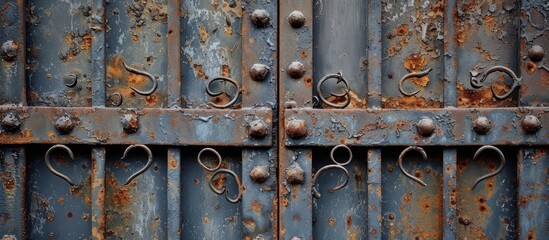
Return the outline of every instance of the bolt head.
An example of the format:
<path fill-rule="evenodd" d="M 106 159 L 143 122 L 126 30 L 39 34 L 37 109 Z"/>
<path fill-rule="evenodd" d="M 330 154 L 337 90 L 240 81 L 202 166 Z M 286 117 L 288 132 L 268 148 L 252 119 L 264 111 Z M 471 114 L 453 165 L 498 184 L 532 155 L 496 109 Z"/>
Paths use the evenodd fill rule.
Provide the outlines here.
<path fill-rule="evenodd" d="M 1 47 L 0 54 L 3 60 L 8 61 L 14 61 L 17 56 L 19 46 L 13 41 L 11 40 L 7 40 L 9 41 L 4 42 Z"/>
<path fill-rule="evenodd" d="M 64 77 L 64 83 L 67 87 L 71 87 L 71 88 L 76 86 L 78 78 L 76 74 L 70 74 Z"/>
<path fill-rule="evenodd" d="M 269 70 L 267 66 L 263 64 L 254 64 L 251 68 L 249 72 L 250 77 L 255 81 L 262 81 L 265 79 L 269 72 Z"/>
<path fill-rule="evenodd" d="M 15 113 L 10 112 L 3 118 L 1 123 L 2 127 L 5 131 L 10 132 L 12 133 L 17 131 L 20 127 L 21 123 L 18 117 Z"/>
<path fill-rule="evenodd" d="M 251 136 L 256 138 L 260 138 L 265 137 L 268 133 L 268 127 L 266 123 L 262 120 L 255 120 L 250 123 L 249 134 Z"/>
<path fill-rule="evenodd" d="M 254 182 L 258 183 L 262 183 L 266 181 L 270 175 L 270 174 L 266 166 L 260 165 L 259 166 L 255 166 L 252 170 L 251 169 L 250 176 Z"/>
<path fill-rule="evenodd" d="M 540 120 L 535 116 L 533 115 L 527 115 L 522 119 L 521 123 L 522 129 L 526 132 L 530 133 L 534 133 L 540 130 L 542 127 Z"/>
<path fill-rule="evenodd" d="M 302 184 L 304 183 L 304 172 L 302 168 L 298 165 L 296 164 L 292 166 L 291 166 L 285 170 L 285 176 L 288 183 L 293 185 Z"/>
<path fill-rule="evenodd" d="M 121 122 L 124 132 L 129 133 L 136 133 L 139 128 L 138 122 L 138 118 L 136 115 L 132 114 L 124 114 L 122 118 L 121 117 Z"/>
<path fill-rule="evenodd" d="M 436 128 L 436 126 L 433 120 L 429 118 L 424 118 L 420 120 L 417 125 L 417 130 L 420 135 L 426 137 L 431 136 L 434 132 Z"/>
<path fill-rule="evenodd" d="M 533 62 L 537 62 L 541 61 L 544 57 L 544 50 L 541 46 L 537 45 L 533 45 L 528 51 L 528 56 Z"/>
<path fill-rule="evenodd" d="M 304 120 L 296 119 L 295 120 L 291 120 L 287 122 L 286 127 L 286 133 L 292 138 L 299 138 L 303 137 L 307 135 L 306 123 Z"/>
<path fill-rule="evenodd" d="M 300 11 L 294 10 L 288 17 L 288 21 L 291 27 L 296 28 L 300 28 L 305 25 L 306 21 L 306 19 L 303 13 Z"/>
<path fill-rule="evenodd" d="M 491 129 L 492 128 L 492 124 L 490 120 L 487 118 L 483 116 L 479 116 L 473 123 L 473 129 L 476 133 L 480 134 L 484 134 L 488 133 Z"/>
<path fill-rule="evenodd" d="M 252 14 L 252 15 L 251 19 L 255 26 L 259 28 L 262 28 L 268 26 L 270 20 L 270 16 L 268 12 L 266 10 L 262 9 L 256 9 Z"/>
<path fill-rule="evenodd" d="M 296 108 L 297 107 L 297 103 L 295 101 L 291 100 L 286 102 L 285 103 L 285 108 L 290 109 Z"/>
<path fill-rule="evenodd" d="M 306 71 L 304 66 L 302 63 L 295 61 L 296 62 L 292 62 L 287 68 L 287 73 L 291 78 L 298 79 L 302 77 Z"/>
<path fill-rule="evenodd" d="M 62 116 L 55 122 L 55 127 L 60 134 L 69 134 L 74 128 L 74 123 L 72 119 L 72 117 L 66 114 Z"/>

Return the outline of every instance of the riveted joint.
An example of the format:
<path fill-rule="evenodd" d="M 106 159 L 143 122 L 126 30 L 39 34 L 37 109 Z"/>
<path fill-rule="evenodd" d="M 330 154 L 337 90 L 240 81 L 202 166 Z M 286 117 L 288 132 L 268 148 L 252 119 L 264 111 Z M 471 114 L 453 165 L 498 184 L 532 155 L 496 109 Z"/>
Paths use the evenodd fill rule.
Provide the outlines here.
<path fill-rule="evenodd" d="M 288 167 L 285 171 L 285 175 L 286 181 L 290 184 L 294 185 L 303 184 L 304 182 L 304 172 L 302 168 L 299 165 L 295 164 L 291 165 L 293 166 Z"/>
<path fill-rule="evenodd" d="M 535 133 L 541 129 L 542 127 L 541 121 L 535 116 L 533 115 L 527 115 L 522 119 L 521 124 L 521 126 L 524 131 L 528 133 Z"/>
<path fill-rule="evenodd" d="M 258 183 L 262 183 L 266 181 L 270 175 L 270 174 L 266 166 L 260 165 L 258 165 L 253 168 L 250 173 L 250 176 L 254 182 Z"/>
<path fill-rule="evenodd" d="M 304 75 L 306 71 L 304 66 L 302 63 L 295 61 L 288 65 L 288 66 L 286 70 L 287 74 L 292 78 L 296 79 L 300 79 Z"/>
<path fill-rule="evenodd" d="M 74 122 L 71 116 L 67 114 L 65 114 L 59 118 L 55 123 L 55 127 L 59 133 L 63 135 L 68 134 L 74 129 Z"/>
<path fill-rule="evenodd" d="M 476 133 L 480 134 L 484 134 L 488 133 L 491 129 L 492 128 L 492 124 L 490 120 L 487 118 L 483 116 L 479 116 L 473 123 L 473 129 Z"/>
<path fill-rule="evenodd" d="M 431 136 L 434 132 L 436 128 L 436 126 L 433 120 L 429 118 L 424 118 L 420 120 L 417 125 L 417 131 L 419 135 L 426 137 Z"/>
<path fill-rule="evenodd" d="M 256 138 L 261 138 L 265 137 L 268 133 L 268 127 L 266 123 L 262 120 L 255 120 L 251 122 L 249 126 L 249 136 Z"/>
<path fill-rule="evenodd" d="M 256 9 L 252 14 L 251 19 L 254 25 L 259 28 L 267 27 L 269 25 L 270 17 L 269 13 L 266 10 L 262 9 Z"/>
<path fill-rule="evenodd" d="M 129 133 L 134 133 L 138 131 L 139 127 L 138 120 L 138 116 L 133 114 L 124 114 L 122 118 L 121 117 L 121 122 L 124 132 Z"/>
<path fill-rule="evenodd" d="M 10 40 L 9 40 L 5 42 L 4 42 L 1 47 L 0 54 L 3 60 L 7 61 L 11 61 L 16 60 L 19 47 L 14 41 Z"/>
<path fill-rule="evenodd" d="M 21 125 L 21 122 L 16 113 L 11 112 L 7 114 L 6 114 L 2 120 L 1 124 L 3 129 L 8 132 L 13 133 L 19 130 Z"/>
<path fill-rule="evenodd" d="M 307 135 L 307 129 L 306 127 L 307 125 L 305 121 L 300 119 L 295 119 L 287 122 L 286 127 L 286 133 L 292 138 L 299 138 L 303 137 Z"/>
<path fill-rule="evenodd" d="M 536 62 L 537 62 L 541 61 L 544 57 L 545 53 L 543 47 L 542 47 L 538 45 L 533 45 L 528 51 L 528 56 L 531 61 Z"/>
<path fill-rule="evenodd" d="M 263 64 L 254 64 L 251 68 L 249 72 L 250 77 L 255 81 L 263 81 L 267 76 L 269 72 L 269 70 L 267 66 Z"/>
<path fill-rule="evenodd" d="M 306 19 L 303 13 L 300 11 L 294 10 L 288 17 L 288 21 L 291 27 L 296 28 L 300 28 L 305 25 L 306 21 Z"/>

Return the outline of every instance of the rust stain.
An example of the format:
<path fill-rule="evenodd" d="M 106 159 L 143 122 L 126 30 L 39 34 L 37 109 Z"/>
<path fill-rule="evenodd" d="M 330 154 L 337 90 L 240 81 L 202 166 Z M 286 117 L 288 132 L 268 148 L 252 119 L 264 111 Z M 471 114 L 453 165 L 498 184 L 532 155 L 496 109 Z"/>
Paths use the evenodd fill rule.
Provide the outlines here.
<path fill-rule="evenodd" d="M 389 98 L 382 97 L 382 108 L 399 108 L 408 109 L 429 108 L 438 108 L 442 107 L 442 103 L 438 101 L 428 100 L 424 98 L 415 96 L 411 96 L 407 97 Z"/>
<path fill-rule="evenodd" d="M 479 106 L 488 107 L 509 107 L 516 106 L 516 102 L 512 98 L 508 98 L 503 100 L 498 100 L 492 99 L 493 96 L 490 87 L 484 87 L 480 89 L 467 89 L 460 83 L 457 84 L 458 98 L 458 106 L 463 107 L 481 107 Z M 494 88 L 496 92 L 506 91 L 508 90 L 508 86 L 502 83 L 495 83 Z"/>
<path fill-rule="evenodd" d="M 199 79 L 204 78 L 204 79 L 208 79 L 208 77 L 203 70 L 203 66 L 200 64 L 193 64 L 193 69 L 194 69 L 196 73 L 196 77 Z"/>
<path fill-rule="evenodd" d="M 402 36 L 408 33 L 409 28 L 408 24 L 403 24 L 399 26 L 398 26 L 396 30 L 396 35 L 401 36 Z"/>
<path fill-rule="evenodd" d="M 410 72 L 418 72 L 424 69 L 427 65 L 428 64 L 426 58 L 419 54 L 410 54 L 405 60 L 403 64 L 404 67 Z M 426 87 L 429 82 L 429 78 L 427 74 L 426 76 L 420 77 L 411 78 L 410 81 L 417 85 L 417 86 Z"/>
<path fill-rule="evenodd" d="M 206 28 L 204 27 L 206 26 L 201 25 L 199 28 L 199 37 L 201 44 L 205 44 L 209 37 L 209 35 Z"/>

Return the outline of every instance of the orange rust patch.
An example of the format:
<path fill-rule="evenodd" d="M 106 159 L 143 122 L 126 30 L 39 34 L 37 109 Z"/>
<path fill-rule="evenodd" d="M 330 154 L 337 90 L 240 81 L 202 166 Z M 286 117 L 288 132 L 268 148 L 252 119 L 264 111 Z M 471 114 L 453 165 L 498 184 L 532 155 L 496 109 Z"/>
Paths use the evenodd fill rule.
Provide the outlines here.
<path fill-rule="evenodd" d="M 310 76 L 306 76 L 304 79 L 304 83 L 307 88 L 312 88 L 312 77 Z"/>
<path fill-rule="evenodd" d="M 201 64 L 193 64 L 193 69 L 195 70 L 197 78 L 199 79 L 203 78 L 208 79 L 208 78 L 203 70 L 203 68 Z"/>
<path fill-rule="evenodd" d="M 512 98 L 508 98 L 503 100 L 496 100 L 492 99 L 492 93 L 490 87 L 485 87 L 478 89 L 465 89 L 464 85 L 460 83 L 457 84 L 458 98 L 458 106 L 462 107 L 481 107 L 479 106 L 488 107 L 509 107 L 516 106 L 516 102 L 514 102 Z M 493 84 L 494 88 L 497 93 L 504 91 L 508 91 L 508 86 L 502 83 L 497 82 Z"/>
<path fill-rule="evenodd" d="M 250 204 L 251 208 L 254 213 L 259 214 L 261 213 L 261 209 L 262 207 L 261 202 L 260 202 L 257 200 L 253 200 Z"/>
<path fill-rule="evenodd" d="M 332 226 L 335 224 L 335 221 L 333 217 L 331 217 L 330 219 L 329 217 L 328 223 L 331 227 Z"/>
<path fill-rule="evenodd" d="M 424 98 L 419 97 L 415 96 L 408 96 L 410 97 L 387 98 L 382 97 L 382 107 L 385 108 L 401 108 L 406 109 L 427 108 L 438 108 L 442 107 L 442 103 L 438 101 L 427 100 Z"/>
<path fill-rule="evenodd" d="M 403 24 L 399 26 L 398 26 L 396 30 L 396 35 L 401 36 L 406 35 L 404 34 L 408 33 L 409 28 L 408 24 Z"/>
<path fill-rule="evenodd" d="M 424 69 L 427 65 L 427 60 L 422 55 L 418 54 L 410 54 L 405 60 L 403 64 L 406 69 L 411 72 L 418 72 Z M 428 75 L 418 78 L 412 78 L 409 80 L 419 86 L 424 87 L 428 84 L 429 80 L 429 79 Z"/>
<path fill-rule="evenodd" d="M 127 189 L 123 187 L 117 190 L 119 191 L 115 193 L 113 197 L 114 199 L 114 204 L 120 206 L 124 206 L 130 203 L 131 201 L 131 195 Z"/>
<path fill-rule="evenodd" d="M 231 74 L 231 70 L 229 66 L 225 64 L 223 64 L 222 67 L 221 71 L 221 75 L 225 77 L 229 77 Z"/>
<path fill-rule="evenodd" d="M 199 28 L 199 34 L 200 42 L 203 44 L 205 44 L 208 39 L 209 35 L 206 29 L 202 24 Z"/>

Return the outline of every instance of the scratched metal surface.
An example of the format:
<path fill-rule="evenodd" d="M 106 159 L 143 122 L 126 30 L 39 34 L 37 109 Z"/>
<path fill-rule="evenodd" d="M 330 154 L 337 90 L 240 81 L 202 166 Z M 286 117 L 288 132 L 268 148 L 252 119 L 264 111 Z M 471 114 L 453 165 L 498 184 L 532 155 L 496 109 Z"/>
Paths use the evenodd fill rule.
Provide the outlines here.
<path fill-rule="evenodd" d="M 23 233 L 25 230 L 25 224 L 26 218 L 23 211 L 19 211 L 25 208 L 25 201 L 24 203 L 26 184 L 26 159 L 25 150 L 20 147 L 4 147 L 0 149 L 0 180 L 2 188 L 0 190 L 0 231 L 3 237 L 6 235 L 19 239 L 23 238 Z"/>
<path fill-rule="evenodd" d="M 2 26 L 0 29 L 0 45 L 9 44 L 16 47 L 16 53 L 13 59 L 2 57 L 0 59 L 0 83 L 0 104 L 23 104 L 25 97 L 25 56 L 25 32 L 21 30 L 24 28 L 25 24 L 24 12 L 25 10 L 23 1 L 15 2 L 11 0 L 1 0 L 0 3 L 1 8 L 0 13 L 0 22 Z"/>
<path fill-rule="evenodd" d="M 521 239 L 529 239 L 540 238 L 549 233 L 549 150 L 546 146 L 542 148 L 528 148 L 524 149 L 519 153 L 518 170 L 517 174 L 519 179 L 518 186 L 518 212 L 519 218 L 518 222 L 519 226 L 519 235 Z"/>
<path fill-rule="evenodd" d="M 75 185 L 71 187 L 67 182 L 48 171 L 44 158 L 48 146 L 27 146 L 25 150 L 28 161 L 27 168 L 26 213 L 26 239 L 91 239 L 91 176 L 90 172 L 91 168 L 90 160 L 91 152 L 89 146 L 67 145 L 74 152 L 75 161 L 71 160 L 65 151 L 59 150 L 52 151 L 50 162 L 55 169 L 71 178 Z"/>

